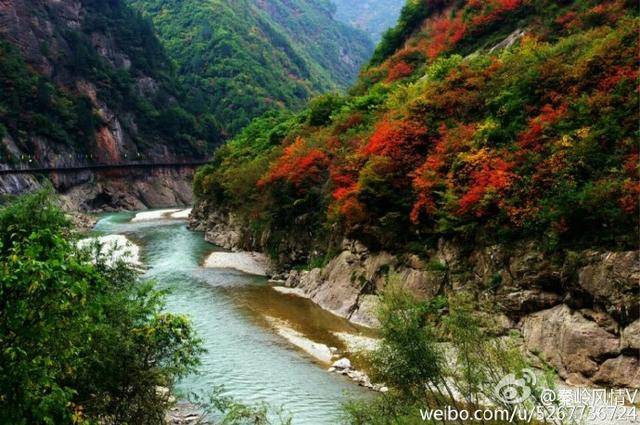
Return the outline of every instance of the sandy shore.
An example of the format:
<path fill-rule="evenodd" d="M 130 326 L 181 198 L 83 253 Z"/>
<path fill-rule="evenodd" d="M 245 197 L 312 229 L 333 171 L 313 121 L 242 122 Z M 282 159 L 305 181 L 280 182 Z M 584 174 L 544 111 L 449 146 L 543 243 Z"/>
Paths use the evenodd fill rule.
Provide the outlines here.
<path fill-rule="evenodd" d="M 204 261 L 204 267 L 209 268 L 224 268 L 237 270 L 249 274 L 262 276 L 266 276 L 267 260 L 263 254 L 251 252 L 214 252 Z"/>
<path fill-rule="evenodd" d="M 192 211 L 192 207 L 187 209 L 181 210 L 170 214 L 170 218 L 175 219 L 188 219 Z"/>
<path fill-rule="evenodd" d="M 134 266 L 141 266 L 142 264 L 140 260 L 140 248 L 126 237 L 122 235 L 109 235 L 96 238 L 88 238 L 78 241 L 78 247 L 83 249 L 89 247 L 96 242 L 100 245 L 99 255 L 106 257 L 106 261 L 108 265 L 114 265 L 118 260 L 122 260 Z"/>
<path fill-rule="evenodd" d="M 345 332 L 332 332 L 332 334 L 339 338 L 345 345 L 348 351 L 352 353 L 365 352 L 373 351 L 379 347 L 380 341 L 381 340 L 369 337 Z"/>
<path fill-rule="evenodd" d="M 290 343 L 299 348 L 316 359 L 324 363 L 330 363 L 332 359 L 332 353 L 328 346 L 311 340 L 305 337 L 304 335 L 289 327 L 287 323 L 279 319 L 269 316 L 264 316 L 276 331 L 276 333 L 285 339 Z"/>
<path fill-rule="evenodd" d="M 304 298 L 310 298 L 302 289 L 298 288 L 293 288 L 282 286 L 273 286 L 272 288 L 276 291 L 284 294 L 293 295 Z"/>
<path fill-rule="evenodd" d="M 187 218 L 191 211 L 191 209 L 164 209 L 160 210 L 148 211 L 138 213 L 132 218 L 131 222 L 137 222 L 157 220 L 164 219 L 183 219 Z"/>

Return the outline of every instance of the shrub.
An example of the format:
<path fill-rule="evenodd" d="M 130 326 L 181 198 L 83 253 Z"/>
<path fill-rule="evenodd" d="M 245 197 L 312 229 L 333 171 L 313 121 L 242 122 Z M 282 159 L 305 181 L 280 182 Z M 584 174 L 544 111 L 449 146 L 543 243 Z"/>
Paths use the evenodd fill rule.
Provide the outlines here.
<path fill-rule="evenodd" d="M 382 339 L 380 346 L 368 357 L 373 369 L 372 378 L 389 386 L 389 392 L 367 401 L 351 401 L 346 403 L 343 410 L 345 422 L 352 424 L 405 424 L 422 423 L 419 409 L 443 409 L 448 406 L 471 411 L 487 407 L 487 402 L 510 411 L 521 408 L 551 408 L 542 404 L 539 398 L 543 386 L 551 386 L 551 375 L 542 376 L 542 380 L 528 381 L 529 396 L 521 402 L 510 403 L 499 397 L 496 392 L 503 379 L 513 374 L 514 379 L 531 378 L 530 366 L 514 343 L 494 338 L 487 333 L 489 323 L 482 321 L 473 312 L 478 308 L 462 293 L 448 300 L 442 297 L 419 301 L 400 288 L 398 276 L 392 275 L 383 295 L 382 304 L 379 311 Z M 450 310 L 448 315 L 443 315 L 446 306 Z"/>
<path fill-rule="evenodd" d="M 331 122 L 332 114 L 337 111 L 344 103 L 344 99 L 338 95 L 328 94 L 314 99 L 309 103 L 308 118 L 308 123 L 313 126 L 320 126 L 325 125 Z"/>

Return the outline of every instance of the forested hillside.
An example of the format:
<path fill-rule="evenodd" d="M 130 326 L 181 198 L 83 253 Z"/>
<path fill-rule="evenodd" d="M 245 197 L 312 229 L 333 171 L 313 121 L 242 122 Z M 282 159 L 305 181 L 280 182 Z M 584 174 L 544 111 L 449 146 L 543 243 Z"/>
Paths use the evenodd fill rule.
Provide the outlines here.
<path fill-rule="evenodd" d="M 268 110 L 286 107 L 299 108 L 314 94 L 343 88 L 353 82 L 361 66 L 370 56 L 373 46 L 365 34 L 335 20 L 332 15 L 334 6 L 327 0 L 316 1 L 304 0 L 271 0 L 256 2 L 245 0 L 196 0 L 192 1 L 166 0 L 129 0 L 130 4 L 152 19 L 160 36 L 177 65 L 182 82 L 187 86 L 191 107 L 200 111 L 211 111 L 227 134 L 234 134 L 252 119 Z"/>
<path fill-rule="evenodd" d="M 0 146 L 0 162 L 22 162 L 28 159 L 39 164 L 70 163 L 84 161 L 114 161 L 155 156 L 200 157 L 220 139 L 215 123 L 209 114 L 186 107 L 181 87 L 174 76 L 173 66 L 155 35 L 151 25 L 120 0 L 106 2 L 93 0 L 49 2 L 38 0 L 14 0 L 0 4 L 0 136 L 3 142 Z"/>
<path fill-rule="evenodd" d="M 123 0 L 103 1 L 92 0 L 51 2 L 40 0 L 13 0 L 0 4 L 0 86 L 3 94 L 0 98 L 0 161 L 7 162 L 33 161 L 43 164 L 85 161 L 119 161 L 133 158 L 202 156 L 227 135 L 240 129 L 251 118 L 273 108 L 300 106 L 312 94 L 344 87 L 353 81 L 361 64 L 368 58 L 373 48 L 365 34 L 333 20 L 329 2 L 269 2 L 227 1 L 173 2 L 136 1 L 132 3 L 150 17 L 145 18 Z M 158 40 L 151 18 L 158 24 L 162 40 Z"/>
<path fill-rule="evenodd" d="M 375 42 L 379 41 L 383 33 L 388 29 L 395 26 L 401 9 L 406 2 L 403 0 L 363 0 L 359 1 L 345 0 L 332 0 L 336 7 L 336 18 L 368 33 Z"/>
<path fill-rule="evenodd" d="M 258 119 L 236 139 L 218 151 L 213 164 L 201 170 L 195 182 L 198 195 L 239 215 L 274 254 L 285 249 L 281 242 L 294 233 L 307 253 L 329 252 L 346 237 L 359 240 L 374 249 L 422 252 L 443 236 L 491 243 L 529 237 L 537 238 L 548 248 L 587 246 L 633 246 L 638 219 L 637 81 L 636 48 L 638 25 L 637 9 L 632 1 L 580 1 L 502 0 L 480 1 L 410 0 L 402 13 L 398 26 L 384 36 L 372 61 L 348 96 L 327 96 L 316 99 L 301 113 Z"/>

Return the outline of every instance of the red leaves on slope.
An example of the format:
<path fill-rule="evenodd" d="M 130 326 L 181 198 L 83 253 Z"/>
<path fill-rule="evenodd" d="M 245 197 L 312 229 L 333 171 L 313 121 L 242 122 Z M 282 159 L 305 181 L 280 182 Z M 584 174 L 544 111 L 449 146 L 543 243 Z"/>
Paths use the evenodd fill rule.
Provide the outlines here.
<path fill-rule="evenodd" d="M 636 151 L 627 156 L 624 166 L 624 171 L 629 177 L 625 182 L 623 186 L 623 193 L 619 201 L 620 206 L 627 214 L 637 214 L 640 209 L 640 154 Z"/>
<path fill-rule="evenodd" d="M 513 163 L 504 158 L 505 152 L 487 149 L 473 150 L 475 133 L 478 127 L 474 124 L 461 124 L 452 128 L 440 127 L 441 137 L 424 162 L 414 173 L 413 186 L 416 199 L 411 214 L 411 221 L 417 224 L 422 214 L 433 215 L 439 207 L 436 203 L 436 190 L 449 191 L 453 194 L 459 194 L 459 199 L 453 213 L 459 215 L 471 213 L 481 218 L 486 212 L 487 202 L 497 201 L 500 205 L 500 198 L 506 189 L 510 187 L 516 176 Z"/>
<path fill-rule="evenodd" d="M 409 76 L 413 73 L 413 69 L 410 65 L 403 61 L 399 61 L 389 69 L 387 77 L 385 81 L 386 83 L 390 83 L 402 78 Z"/>
<path fill-rule="evenodd" d="M 615 67 L 610 74 L 605 75 L 603 79 L 598 83 L 598 89 L 602 91 L 609 92 L 615 88 L 619 83 L 625 80 L 636 81 L 638 77 L 639 73 L 636 67 L 628 66 L 619 66 Z"/>
<path fill-rule="evenodd" d="M 355 223 L 364 220 L 366 217 L 365 207 L 359 202 L 357 196 L 360 190 L 359 184 L 357 182 L 357 169 L 348 167 L 340 169 L 332 169 L 330 174 L 332 183 L 337 188 L 333 191 L 332 196 L 334 201 L 335 209 L 345 218 L 348 223 Z"/>
<path fill-rule="evenodd" d="M 434 197 L 434 192 L 437 187 L 443 185 L 452 185 L 447 180 L 446 174 L 454 158 L 472 139 L 476 129 L 476 125 L 460 125 L 457 127 L 449 129 L 443 125 L 440 128 L 440 137 L 422 165 L 413 173 L 413 186 L 417 199 L 413 206 L 410 218 L 413 223 L 419 223 L 421 214 L 425 213 L 429 215 L 435 213 L 437 207 Z"/>
<path fill-rule="evenodd" d="M 463 23 L 461 13 L 459 15 L 453 18 L 443 15 L 433 21 L 432 26 L 431 39 L 427 50 L 427 54 L 429 58 L 433 59 L 442 53 L 456 46 L 456 44 L 463 39 L 467 31 L 467 26 Z"/>
<path fill-rule="evenodd" d="M 481 216 L 485 213 L 483 208 L 477 208 L 479 203 L 490 193 L 494 193 L 498 194 L 503 190 L 509 187 L 515 175 L 511 170 L 514 165 L 498 157 L 489 157 L 486 151 L 480 150 L 473 158 L 472 166 L 477 168 L 470 173 L 471 185 L 460 199 L 458 214 L 465 214 L 475 209 L 475 216 Z"/>
<path fill-rule="evenodd" d="M 556 108 L 549 104 L 547 104 L 542 107 L 539 115 L 531 119 L 530 119 L 528 128 L 519 135 L 519 146 L 524 149 L 529 149 L 538 152 L 544 148 L 543 139 L 543 134 L 545 129 L 549 126 L 554 124 L 564 117 L 568 111 L 568 107 L 565 103 Z"/>
<path fill-rule="evenodd" d="M 425 145 L 427 129 L 422 125 L 411 121 L 401 120 L 390 120 L 386 118 L 377 124 L 376 128 L 367 145 L 363 148 L 362 153 L 367 156 L 376 155 L 384 156 L 403 163 L 412 163 L 419 159 Z"/>
<path fill-rule="evenodd" d="M 470 0 L 468 5 L 472 8 L 481 8 L 482 10 L 480 14 L 472 18 L 471 22 L 474 27 L 478 27 L 487 25 L 499 20 L 505 14 L 516 10 L 522 6 L 522 0 L 482 0 L 484 1 L 476 0 Z"/>
<path fill-rule="evenodd" d="M 328 163 L 328 159 L 324 152 L 317 149 L 309 149 L 302 138 L 297 138 L 295 142 L 284 149 L 284 153 L 274 164 L 266 175 L 257 182 L 259 188 L 279 180 L 284 180 L 289 182 L 298 188 L 305 182 L 313 183 L 318 181 L 322 170 L 325 169 Z"/>
<path fill-rule="evenodd" d="M 596 24 L 605 22 L 611 24 L 615 23 L 620 17 L 624 16 L 625 7 L 625 0 L 604 0 L 606 1 L 595 2 L 597 5 L 585 10 L 580 10 L 578 1 L 572 8 L 563 15 L 557 18 L 555 22 L 568 30 L 573 30 L 590 27 Z"/>

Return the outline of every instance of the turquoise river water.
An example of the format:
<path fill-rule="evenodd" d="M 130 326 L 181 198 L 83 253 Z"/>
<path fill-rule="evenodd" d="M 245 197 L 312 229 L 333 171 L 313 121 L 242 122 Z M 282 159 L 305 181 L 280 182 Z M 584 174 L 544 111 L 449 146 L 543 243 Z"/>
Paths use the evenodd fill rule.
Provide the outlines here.
<path fill-rule="evenodd" d="M 200 266 L 206 256 L 219 248 L 205 242 L 202 234 L 189 231 L 184 221 L 170 220 L 157 220 L 146 222 L 130 222 L 133 213 L 116 213 L 103 216 L 94 230 L 99 234 L 123 234 L 141 247 L 143 261 L 148 268 L 145 277 L 156 281 L 160 288 L 169 290 L 167 309 L 172 312 L 188 315 L 192 320 L 207 350 L 198 374 L 184 379 L 178 386 L 179 395 L 194 392 L 206 395 L 213 387 L 224 385 L 225 393 L 244 403 L 266 402 L 289 413 L 293 418 L 293 424 L 339 424 L 340 404 L 349 397 L 366 397 L 370 393 L 341 376 L 328 373 L 326 364 L 321 364 L 289 344 L 270 327 L 266 317 L 274 317 L 286 322 L 310 339 L 341 348 L 332 331 L 359 333 L 361 330 L 342 319 L 325 312 L 307 300 L 290 295 L 281 294 L 272 289 L 264 278 L 246 275 L 232 270 L 220 269 L 206 269 Z"/>

